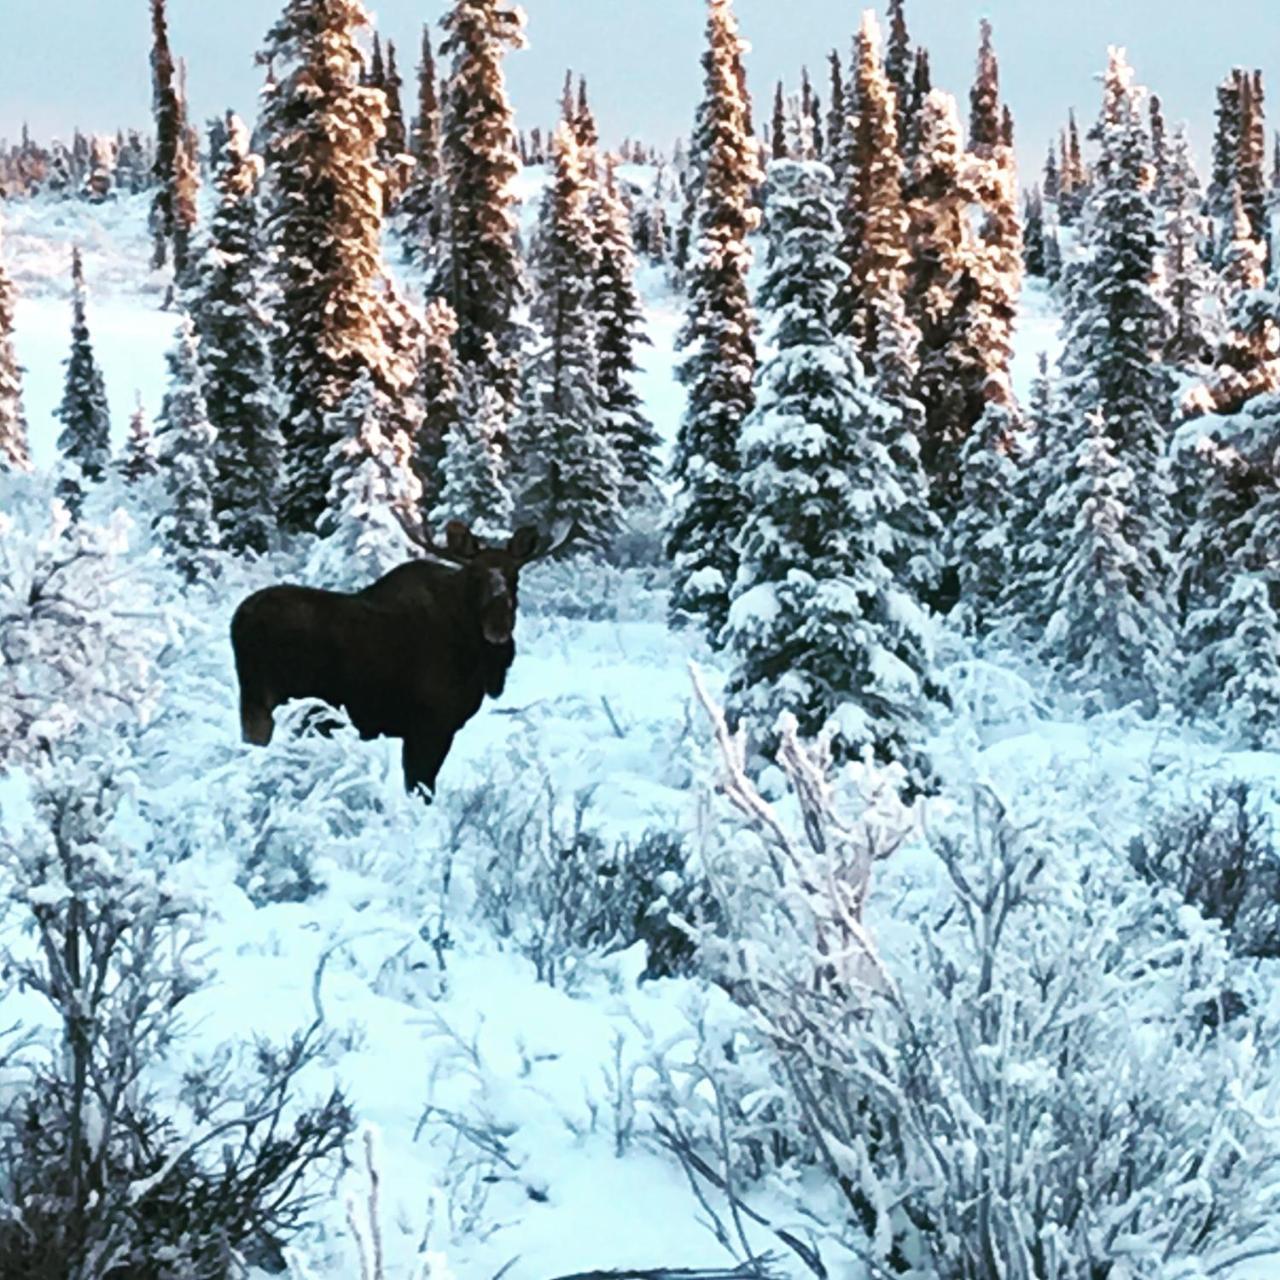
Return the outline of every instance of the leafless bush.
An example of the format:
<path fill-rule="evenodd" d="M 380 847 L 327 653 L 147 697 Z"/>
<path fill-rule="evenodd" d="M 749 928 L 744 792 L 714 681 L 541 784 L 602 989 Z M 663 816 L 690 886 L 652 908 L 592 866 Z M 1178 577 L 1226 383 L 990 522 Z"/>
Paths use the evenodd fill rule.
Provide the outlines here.
<path fill-rule="evenodd" d="M 469 807 L 478 849 L 477 907 L 499 936 L 510 939 L 534 964 L 539 980 L 562 984 L 586 955 L 603 954 L 645 942 L 647 954 L 646 976 L 657 977 L 692 971 L 695 929 L 713 918 L 716 908 L 708 886 L 692 864 L 682 837 L 656 828 L 635 841 L 621 840 L 609 843 L 591 823 L 595 788 L 584 789 L 565 801 L 546 778 L 540 792 Z"/>
<path fill-rule="evenodd" d="M 1110 1275 L 1166 1276 L 1176 1264 L 1222 1274 L 1239 1258 L 1279 1251 L 1280 1151 L 1273 1135 L 1275 1101 L 1264 1088 L 1269 1058 L 1249 1046 L 1275 1042 L 1275 1027 L 1254 1025 L 1245 1039 L 1207 1042 L 1195 998 L 1229 960 L 1214 933 L 1181 931 L 1177 915 L 1117 863 L 1059 846 L 1042 824 L 1019 825 L 993 793 L 978 789 L 967 811 L 943 822 L 930 841 L 940 878 L 930 904 L 913 920 L 879 920 L 891 946 L 882 950 L 867 924 L 872 870 L 912 832 L 911 814 L 895 804 L 894 778 L 865 767 L 835 774 L 825 739 L 806 745 L 784 719 L 780 757 L 790 795 L 776 806 L 764 801 L 745 771 L 745 746 L 698 687 L 721 748 L 720 787 L 740 820 L 710 864 L 726 922 L 720 981 L 749 1013 L 748 1054 L 707 1043 L 696 1068 L 715 1076 L 716 1117 L 699 1116 L 697 1090 L 683 1094 L 668 1131 L 687 1135 L 676 1146 L 704 1161 L 734 1205 L 745 1206 L 751 1186 L 731 1178 L 751 1164 L 744 1151 L 761 1140 L 759 1096 L 769 1096 L 792 1183 L 800 1168 L 820 1168 L 844 1205 L 832 1218 L 828 1239 L 856 1252 L 874 1277 L 922 1270 L 941 1280 L 1093 1280 Z M 699 1154 L 699 1136 L 714 1125 L 720 1138 Z"/>
<path fill-rule="evenodd" d="M 170 1052 L 180 1033 L 180 1006 L 202 983 L 194 953 L 199 943 L 199 913 L 114 841 L 109 824 L 120 794 L 119 780 L 98 760 L 70 766 L 52 762 L 38 779 L 37 796 L 43 827 L 0 843 L 0 853 L 12 882 L 10 916 L 24 917 L 36 940 L 32 950 L 6 949 L 7 970 L 48 1004 L 56 1028 L 51 1042 L 40 1041 L 23 1057 L 24 1078 L 0 1111 L 0 1275 L 47 1280 L 214 1280 L 242 1274 L 246 1262 L 281 1266 L 280 1244 L 303 1223 L 311 1207 L 314 1176 L 326 1160 L 341 1152 L 352 1120 L 339 1092 L 301 1109 L 293 1100 L 295 1083 L 323 1049 L 316 1026 L 281 1047 L 257 1043 L 248 1076 L 235 1083 L 228 1056 L 189 1070 L 180 1099 L 192 1122 L 180 1130 L 147 1082 L 147 1068 Z"/>
<path fill-rule="evenodd" d="M 1245 781 L 1214 785 L 1203 799 L 1156 817 L 1149 832 L 1132 840 L 1129 851 L 1134 868 L 1146 879 L 1173 887 L 1187 902 L 1224 926 L 1237 953 L 1252 957 L 1280 958 L 1280 854 L 1276 847 L 1272 821 Z"/>

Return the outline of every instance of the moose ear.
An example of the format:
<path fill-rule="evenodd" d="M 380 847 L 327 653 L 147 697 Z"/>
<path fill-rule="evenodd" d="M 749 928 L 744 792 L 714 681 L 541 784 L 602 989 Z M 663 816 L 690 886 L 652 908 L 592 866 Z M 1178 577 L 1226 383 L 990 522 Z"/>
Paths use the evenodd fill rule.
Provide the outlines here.
<path fill-rule="evenodd" d="M 531 526 L 524 526 L 513 533 L 508 543 L 508 551 L 516 561 L 524 562 L 531 559 L 536 555 L 539 544 L 539 535 L 537 529 Z"/>
<path fill-rule="evenodd" d="M 445 531 L 446 547 L 450 553 L 461 558 L 468 558 L 476 555 L 480 548 L 478 541 L 466 524 L 459 520 L 451 520 L 446 526 Z"/>

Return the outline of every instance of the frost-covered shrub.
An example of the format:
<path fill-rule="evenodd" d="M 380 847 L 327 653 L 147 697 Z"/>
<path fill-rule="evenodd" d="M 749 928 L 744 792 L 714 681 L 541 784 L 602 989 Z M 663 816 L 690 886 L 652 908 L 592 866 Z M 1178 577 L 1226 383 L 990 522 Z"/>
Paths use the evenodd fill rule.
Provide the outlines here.
<path fill-rule="evenodd" d="M 647 953 L 646 978 L 691 972 L 695 958 L 694 933 L 714 920 L 716 909 L 708 886 L 691 862 L 687 848 L 678 835 L 655 828 L 636 841 L 608 841 L 592 823 L 595 801 L 594 787 L 563 798 L 546 779 L 541 789 L 531 794 L 502 793 L 495 789 L 458 798 L 466 814 L 464 843 L 471 844 L 476 862 L 476 910 L 501 938 L 508 939 L 533 963 L 539 979 L 554 984 L 568 982 L 584 957 L 614 952 L 643 941 Z"/>
<path fill-rule="evenodd" d="M 164 639 L 163 618 L 151 583 L 137 566 L 127 567 L 124 558 L 130 541 L 131 523 L 118 511 L 104 528 L 73 522 L 65 505 L 41 502 L 33 481 L 23 493 L 12 480 L 3 496 L 13 498 L 13 506 L 0 512 L 0 727 L 0 765 L 32 759 L 73 734 L 93 727 L 109 729 L 126 720 L 144 719 L 154 706 L 156 690 L 152 662 Z"/>
<path fill-rule="evenodd" d="M 1243 780 L 1213 786 L 1202 799 L 1156 815 L 1148 832 L 1131 840 L 1130 857 L 1137 872 L 1148 880 L 1172 887 L 1180 896 L 1226 928 L 1231 947 L 1242 956 L 1280 958 L 1280 852 L 1276 846 L 1272 819 Z"/>
<path fill-rule="evenodd" d="M 175 1053 L 183 1004 L 204 981 L 194 954 L 200 942 L 200 911 L 119 840 L 112 822 L 128 781 L 104 762 L 119 751 L 113 743 L 103 753 L 77 760 L 59 757 L 31 768 L 37 823 L 20 832 L 0 831 L 0 873 L 6 892 L 10 941 L 0 954 L 3 965 L 40 1004 L 41 1021 L 0 1099 L 0 1275 L 47 1280 L 229 1280 L 250 1263 L 281 1268 L 281 1246 L 303 1223 L 311 1207 L 315 1173 L 343 1147 L 352 1120 L 340 1092 L 302 1108 L 294 1100 L 296 1082 L 315 1062 L 323 1046 L 316 1025 L 281 1048 L 261 1041 L 252 1046 L 248 1068 L 231 1080 L 232 1052 L 186 1071 L 177 1101 L 159 1096 L 150 1072 Z"/>
<path fill-rule="evenodd" d="M 1121 858 L 1056 837 L 1047 823 L 1024 824 L 987 790 L 928 824 L 928 845 L 912 840 L 912 814 L 896 803 L 895 778 L 861 765 L 834 772 L 827 742 L 802 746 L 792 722 L 780 725 L 788 797 L 770 805 L 746 776 L 744 745 L 711 707 L 724 764 L 720 786 L 739 816 L 713 839 L 707 865 L 724 913 L 724 939 L 715 953 L 721 984 L 750 1016 L 734 1030 L 746 1051 L 716 1026 L 690 1074 L 710 1077 L 715 1110 L 707 1120 L 706 1090 L 686 1091 L 667 1134 L 692 1172 L 760 1169 L 809 1221 L 824 1207 L 826 1249 L 846 1248 L 880 1275 L 910 1271 L 944 1280 L 1092 1280 L 1225 1272 L 1229 1259 L 1262 1244 L 1280 1206 L 1280 1145 L 1268 1077 L 1277 1028 L 1255 1017 L 1205 1029 L 1204 996 L 1257 981 L 1230 957 L 1222 932 L 1134 877 Z M 887 858 L 876 879 L 890 886 L 879 903 L 871 896 L 871 870 Z M 715 1139 L 712 1151 L 699 1151 L 699 1132 Z M 825 1174 L 824 1190 L 814 1190 L 812 1171 Z"/>
<path fill-rule="evenodd" d="M 345 715 L 312 698 L 291 703 L 276 712 L 276 732 L 270 747 L 241 760 L 217 786 L 223 838 L 238 860 L 237 882 L 255 904 L 305 901 L 326 888 L 316 857 L 357 859 L 374 852 L 403 813 L 401 783 L 373 766 L 376 759 L 367 744 L 361 743 Z"/>

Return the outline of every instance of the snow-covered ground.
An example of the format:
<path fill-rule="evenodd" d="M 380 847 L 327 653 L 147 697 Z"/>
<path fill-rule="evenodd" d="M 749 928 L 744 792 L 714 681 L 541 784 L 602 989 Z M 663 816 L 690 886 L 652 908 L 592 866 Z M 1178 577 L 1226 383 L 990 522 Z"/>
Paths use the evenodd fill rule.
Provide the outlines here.
<path fill-rule="evenodd" d="M 661 596 L 633 576 L 567 584 L 554 568 L 528 571 L 515 665 L 506 692 L 465 727 L 442 772 L 440 802 L 429 810 L 401 796 L 397 745 L 347 736 L 298 742 L 283 732 L 266 752 L 240 745 L 227 625 L 238 598 L 290 567 L 267 565 L 234 573 L 215 591 L 190 596 L 184 641 L 164 667 L 165 693 L 142 747 L 147 771 L 120 825 L 139 848 L 183 850 L 173 872 L 207 903 L 210 983 L 187 1005 L 191 1051 L 258 1034 L 282 1038 L 311 1022 L 316 977 L 333 1050 L 308 1082 L 319 1093 L 334 1076 L 378 1137 L 387 1280 L 407 1278 L 425 1238 L 461 1279 L 537 1280 L 595 1268 L 732 1265 L 678 1164 L 646 1138 L 648 1117 L 661 1112 L 655 1065 L 687 1063 L 699 1043 L 698 1026 L 733 1017 L 723 993 L 689 978 L 639 982 L 644 948 L 582 957 L 552 984 L 539 980 L 519 925 L 505 938 L 482 907 L 492 877 L 522 874 L 456 834 L 467 797 L 482 787 L 498 797 L 554 794 L 563 822 L 576 795 L 591 794 L 587 823 L 607 840 L 637 839 L 651 828 L 693 831 L 705 818 L 708 735 L 686 669 L 694 657 L 717 683 L 714 661 L 690 638 L 665 628 Z M 1190 735 L 1112 715 L 1082 725 L 1028 682 L 955 648 L 948 673 L 956 704 L 933 746 L 955 780 L 981 781 L 1040 815 L 1057 810 L 1123 838 L 1128 811 L 1159 777 L 1209 772 L 1280 781 L 1274 756 L 1223 757 Z M 74 204 L 20 204 L 7 211 L 6 257 L 22 293 L 17 335 L 36 462 L 52 461 L 69 319 L 66 282 L 71 243 L 85 247 L 91 328 L 120 436 L 137 393 L 150 414 L 159 407 L 173 320 L 149 261 L 142 200 L 97 210 Z M 295 829 L 313 876 L 327 887 L 304 901 L 255 905 L 237 880 L 256 837 L 247 796 L 276 778 L 298 787 L 297 813 L 306 813 L 308 775 L 347 774 L 360 803 L 342 834 L 322 843 Z M 673 437 L 683 395 L 672 377 L 679 304 L 654 272 L 644 272 L 652 345 L 642 352 L 641 389 L 665 440 Z M 365 1195 L 359 1166 L 333 1192 L 320 1229 L 304 1243 L 310 1275 L 343 1280 L 359 1273 L 342 1198 Z M 1025 396 L 1039 351 L 1058 349 L 1051 301 L 1032 289 L 1019 328 L 1014 385 Z M 794 1203 L 755 1206 L 797 1232 L 809 1229 Z M 20 817 L 21 786 L 0 786 L 0 821 Z M 777 1240 L 745 1223 L 753 1248 L 776 1249 Z M 846 1257 L 833 1274 L 858 1280 L 862 1272 Z M 782 1271 L 803 1276 L 799 1262 L 784 1257 Z"/>

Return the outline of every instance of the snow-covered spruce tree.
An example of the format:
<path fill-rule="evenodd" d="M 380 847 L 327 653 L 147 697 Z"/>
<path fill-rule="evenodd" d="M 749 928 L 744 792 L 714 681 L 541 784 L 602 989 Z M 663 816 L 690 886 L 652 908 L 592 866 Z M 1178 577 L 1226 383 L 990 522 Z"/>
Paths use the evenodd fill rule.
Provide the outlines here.
<path fill-rule="evenodd" d="M 59 492 L 74 515 L 79 512 L 84 494 L 84 482 L 97 483 L 103 479 L 110 459 L 110 419 L 102 375 L 93 352 L 86 312 L 86 293 L 80 252 L 76 247 L 72 257 L 73 313 L 71 351 L 65 363 L 66 372 L 63 397 L 56 414 L 63 426 L 57 442 L 62 457 L 69 468 L 59 485 Z"/>
<path fill-rule="evenodd" d="M 441 114 L 438 82 L 429 24 L 423 24 L 421 58 L 418 68 L 418 105 L 413 124 L 411 150 L 415 165 L 400 203 L 400 209 L 404 217 L 404 253 L 409 260 L 429 262 L 440 233 L 441 223 Z"/>
<path fill-rule="evenodd" d="M 82 197 L 91 203 L 101 204 L 112 198 L 114 186 L 114 175 L 116 166 L 115 145 L 111 139 L 104 135 L 95 135 L 92 140 L 89 166 L 81 190 Z"/>
<path fill-rule="evenodd" d="M 609 546 L 621 519 L 622 472 L 598 378 L 596 302 L 593 285 L 598 263 L 591 204 L 596 185 L 587 172 L 587 152 L 581 147 L 572 120 L 561 120 L 553 139 L 553 179 L 542 200 L 532 262 L 533 285 L 532 316 L 537 332 L 537 345 L 526 361 L 521 410 L 514 429 L 514 458 L 521 516 L 546 529 L 566 520 L 573 522 L 581 542 L 596 549 Z"/>
<path fill-rule="evenodd" d="M 199 336 L 191 316 L 184 314 L 178 327 L 174 346 L 167 355 L 169 383 L 160 412 L 155 438 L 159 471 L 167 496 L 167 507 L 152 523 L 171 561 L 188 584 L 216 575 L 217 567 L 213 553 L 219 544 L 219 532 L 215 517 L 213 493 L 216 483 L 216 433 L 208 417 L 198 352 Z"/>
<path fill-rule="evenodd" d="M 22 369 L 18 362 L 14 345 L 15 291 L 4 264 L 3 241 L 0 237 L 0 468 L 25 470 L 30 467 L 28 434 L 23 405 Z"/>
<path fill-rule="evenodd" d="M 1044 279 L 1047 274 L 1046 251 L 1043 199 L 1038 188 L 1034 186 L 1024 197 L 1023 234 L 1023 255 L 1025 275 Z"/>
<path fill-rule="evenodd" d="M 132 485 L 157 473 L 159 468 L 155 453 L 153 436 L 139 395 L 134 410 L 130 418 L 129 429 L 122 454 L 116 464 L 119 473 L 128 485 Z"/>
<path fill-rule="evenodd" d="M 825 159 L 833 173 L 838 189 L 843 189 L 846 175 L 844 165 L 847 155 L 847 149 L 844 143 L 848 126 L 846 115 L 846 94 L 842 62 L 839 52 L 833 49 L 828 55 L 829 69 L 829 93 L 826 130 L 827 144 Z"/>
<path fill-rule="evenodd" d="M 689 396 L 676 440 L 673 473 L 678 486 L 666 547 L 674 563 L 671 621 L 678 626 L 697 618 L 714 644 L 727 617 L 728 593 L 737 573 L 735 538 L 741 523 L 742 501 L 738 486 L 740 428 L 754 403 L 755 323 L 747 280 L 752 255 L 746 239 L 758 221 L 751 194 L 760 177 L 757 152 L 748 127 L 748 105 L 743 97 L 742 42 L 730 0 L 708 0 L 707 48 L 703 56 L 704 92 L 694 139 L 704 168 L 696 208 L 696 236 L 686 274 L 689 308 L 678 342 L 685 355 L 678 374 Z"/>
<path fill-rule="evenodd" d="M 838 329 L 849 335 L 866 360 L 873 360 L 876 347 L 876 319 L 886 294 L 893 290 L 906 260 L 907 219 L 902 200 L 902 169 L 899 155 L 894 92 L 881 63 L 880 30 L 873 10 L 864 10 L 857 46 L 858 58 L 853 82 L 858 114 L 853 118 L 853 143 L 842 220 L 841 256 L 846 268 L 838 301 Z"/>
<path fill-rule="evenodd" d="M 914 57 L 906 20 L 903 0 L 889 0 L 888 11 L 889 31 L 885 47 L 884 64 L 885 75 L 893 91 L 896 113 L 896 136 L 900 149 L 907 135 L 911 100 L 911 83 L 914 66 Z"/>
<path fill-rule="evenodd" d="M 998 63 L 992 44 L 992 28 L 989 20 L 983 19 L 980 24 L 980 42 L 976 77 L 970 92 L 969 140 L 968 149 L 978 156 L 991 156 L 1001 144 L 1001 107 L 999 93 Z"/>
<path fill-rule="evenodd" d="M 1217 103 L 1210 180 L 1206 194 L 1208 213 L 1217 218 L 1229 218 L 1231 211 L 1232 188 L 1238 177 L 1243 126 L 1242 113 L 1242 101 L 1244 74 L 1241 68 L 1235 68 L 1216 88 Z"/>
<path fill-rule="evenodd" d="M 1060 567 L 1062 530 L 1070 525 L 1079 454 L 1069 407 L 1064 403 L 1060 381 L 1050 366 L 1046 352 L 1039 353 L 1038 372 L 1031 385 L 1017 456 L 1011 459 L 1017 464 L 1017 482 L 1011 498 L 1010 523 L 1016 531 L 1010 550 L 1013 568 L 1001 597 L 1000 620 L 1005 636 L 1017 636 L 1028 644 L 1038 644 L 1051 615 Z"/>
<path fill-rule="evenodd" d="M 1163 207 L 1167 202 L 1168 193 L 1167 184 L 1169 160 L 1169 148 L 1168 135 L 1161 101 L 1158 95 L 1151 94 L 1148 105 L 1149 125 L 1153 178 L 1153 192 L 1157 204 Z"/>
<path fill-rule="evenodd" d="M 609 157 L 593 200 L 595 267 L 591 302 L 595 322 L 597 379 L 605 428 L 621 468 L 621 501 L 625 509 L 656 501 L 658 437 L 632 381 L 637 370 L 635 346 L 649 342 L 645 328 L 645 318 L 635 282 L 635 255 L 632 242 L 630 215 L 617 184 L 614 159 Z"/>
<path fill-rule="evenodd" d="M 344 402 L 331 415 L 329 434 L 336 440 L 328 469 L 332 482 L 318 530 L 320 534 L 308 567 L 317 579 L 338 588 L 365 585 L 411 557 L 414 548 L 406 529 L 418 526 L 422 492 L 412 468 L 412 444 L 402 431 L 389 436 L 383 431 L 388 415 L 371 373 L 366 368 L 357 376 Z"/>
<path fill-rule="evenodd" d="M 759 302 L 770 319 L 773 357 L 762 366 L 757 381 L 757 402 L 742 430 L 740 472 L 744 502 L 735 578 L 724 638 L 732 663 L 727 699 L 735 717 L 749 722 L 761 751 L 771 756 L 778 743 L 774 726 L 781 711 L 793 712 L 807 737 L 835 717 L 840 754 L 853 757 L 871 745 L 881 757 L 900 761 L 919 782 L 928 771 L 921 754 L 926 644 L 918 628 L 919 610 L 894 578 L 890 524 L 900 486 L 885 440 L 895 413 L 872 394 L 848 348 L 832 332 L 832 304 L 838 283 L 838 230 L 829 169 L 816 163 L 779 161 L 770 166 L 765 203 L 771 255 Z"/>
<path fill-rule="evenodd" d="M 770 126 L 769 141 L 771 160 L 788 159 L 786 105 L 784 83 L 780 80 L 776 82 Z"/>
<path fill-rule="evenodd" d="M 383 89 L 387 105 L 384 136 L 380 148 L 380 154 L 386 174 L 387 209 L 393 208 L 398 201 L 404 186 L 404 174 L 407 168 L 408 138 L 403 109 L 402 91 L 403 81 L 398 71 L 395 43 L 388 40 L 386 66 Z"/>
<path fill-rule="evenodd" d="M 385 103 L 380 92 L 360 85 L 362 58 L 356 35 L 369 21 L 360 0 L 289 0 L 280 19 L 268 34 L 262 57 L 271 62 L 277 77 L 266 93 L 264 102 L 271 282 L 277 292 L 274 363 L 284 409 L 285 472 L 280 514 L 282 523 L 295 530 L 313 530 L 324 508 L 332 477 L 329 468 L 334 455 L 333 412 L 344 401 L 355 378 L 366 368 L 377 378 L 388 362 L 383 329 L 381 241 L 382 181 L 375 150 L 382 135 Z"/>
<path fill-rule="evenodd" d="M 880 301 L 877 312 L 877 346 L 874 356 L 874 392 L 895 412 L 880 419 L 885 430 L 881 440 L 895 469 L 896 485 L 886 522 L 893 546 L 888 558 L 896 581 L 908 589 L 918 601 L 934 600 L 942 567 L 943 530 L 930 504 L 927 480 L 921 463 L 920 440 L 926 416 L 924 406 L 914 397 L 919 368 L 920 331 L 907 312 L 903 289 L 905 282 L 900 280 Z"/>
<path fill-rule="evenodd" d="M 1204 365 L 1210 357 L 1209 318 L 1205 310 L 1212 291 L 1212 271 L 1203 255 L 1210 227 L 1201 210 L 1203 196 L 1199 178 L 1196 172 L 1186 128 L 1178 128 L 1168 148 L 1165 170 L 1164 202 L 1168 211 L 1166 224 L 1163 279 L 1172 323 L 1165 345 L 1165 358 L 1174 366 L 1193 367 Z"/>
<path fill-rule="evenodd" d="M 933 90 L 922 108 L 919 124 L 921 144 L 911 183 L 909 309 L 921 332 L 918 380 L 915 395 L 927 410 L 920 446 L 933 506 L 946 525 L 961 505 L 961 450 L 990 403 L 1012 404 L 1008 370 L 1012 347 L 1012 329 L 1022 271 L 1021 238 L 1012 152 L 999 142 L 984 156 L 961 151 L 959 122 L 954 98 Z"/>
<path fill-rule="evenodd" d="M 414 442 L 414 469 L 422 489 L 424 518 L 435 504 L 442 481 L 441 469 L 447 450 L 451 431 L 459 418 L 460 376 L 454 344 L 456 321 L 449 303 L 441 298 L 434 298 L 428 303 L 424 318 L 423 353 L 420 373 L 419 400 L 423 408 L 423 420 Z"/>
<path fill-rule="evenodd" d="M 1212 726 L 1234 745 L 1251 750 L 1274 750 L 1280 738 L 1280 620 L 1271 599 L 1271 585 L 1262 577 L 1239 572 L 1228 582 L 1219 599 L 1191 612 L 1182 635 L 1182 648 L 1188 659 L 1179 683 L 1179 701 L 1186 716 Z"/>
<path fill-rule="evenodd" d="M 224 548 L 237 552 L 265 552 L 277 519 L 276 508 L 283 449 L 272 388 L 269 320 L 263 302 L 263 255 L 256 196 L 262 161 L 250 151 L 248 130 L 235 114 L 228 113 L 222 163 L 215 180 L 221 198 L 209 228 L 209 240 L 196 273 L 193 308 L 200 339 L 199 354 L 208 419 L 215 432 L 215 473 L 212 486 L 213 505 Z"/>
<path fill-rule="evenodd" d="M 501 399 L 493 388 L 473 381 L 464 385 L 459 410 L 450 430 L 437 482 L 437 492 L 427 520 L 429 529 L 440 529 L 453 520 L 462 520 L 481 538 L 503 540 L 512 532 L 513 505 L 501 440 L 504 419 Z"/>
<path fill-rule="evenodd" d="M 1143 485 L 1133 466 L 1123 460 L 1101 411 L 1094 409 L 1086 421 L 1087 436 L 1081 448 L 1075 482 L 1066 507 L 1075 517 L 1062 548 L 1054 610 L 1043 637 L 1043 652 L 1068 687 L 1080 693 L 1094 709 L 1138 702 L 1149 715 L 1168 684 L 1167 662 L 1173 650 L 1165 566 L 1145 524 Z"/>
<path fill-rule="evenodd" d="M 169 43 L 165 0 L 151 0 L 152 35 L 151 65 L 156 144 L 153 178 L 156 188 L 151 211 L 151 228 L 154 242 L 153 267 L 163 267 L 167 261 L 174 232 L 173 189 L 185 123 L 176 81 L 176 67 Z"/>
<path fill-rule="evenodd" d="M 1218 244 L 1222 267 L 1218 282 L 1221 328 L 1212 372 L 1205 385 L 1192 389 L 1185 405 L 1191 413 L 1209 411 L 1230 415 L 1238 412 L 1247 402 L 1280 386 L 1280 295 L 1264 288 L 1266 248 L 1254 238 L 1238 182 L 1231 191 L 1231 215 Z"/>
<path fill-rule="evenodd" d="M 522 338 L 515 313 L 524 296 L 512 182 L 519 169 L 514 122 L 501 67 L 505 49 L 523 47 L 523 11 L 506 7 L 504 0 L 456 0 L 442 21 L 447 36 L 440 51 L 453 60 L 444 88 L 441 149 L 444 220 L 435 264 L 433 294 L 447 299 L 457 319 L 456 347 L 461 365 L 496 389 L 511 413 L 518 399 L 518 349 Z"/>
<path fill-rule="evenodd" d="M 1140 646 L 1151 679 L 1156 676 L 1168 642 L 1170 509 L 1166 456 L 1173 378 L 1159 356 L 1169 323 L 1154 282 L 1158 244 L 1155 211 L 1145 177 L 1149 172 L 1146 132 L 1139 111 L 1139 95 L 1122 51 L 1112 48 L 1105 84 L 1104 108 L 1099 127 L 1101 150 L 1081 233 L 1086 256 L 1073 272 L 1064 336 L 1063 391 L 1073 415 L 1072 436 L 1087 449 L 1090 462 L 1079 481 L 1085 488 L 1114 489 L 1114 501 L 1124 505 L 1123 519 L 1112 534 L 1108 522 L 1100 518 L 1099 531 L 1122 540 L 1132 565 L 1114 575 L 1111 586 L 1127 585 L 1133 599 L 1114 606 L 1115 615 L 1142 618 L 1139 634 L 1125 643 Z M 1080 637 L 1094 625 L 1085 589 L 1068 590 L 1064 573 L 1053 608 Z M 1064 522 L 1057 535 L 1045 528 L 1045 545 L 1076 546 L 1073 557 L 1084 554 L 1078 539 L 1090 530 L 1077 520 L 1078 503 L 1056 506 Z"/>
<path fill-rule="evenodd" d="M 1264 110 L 1264 90 L 1261 70 L 1256 70 L 1243 78 L 1241 90 L 1241 135 L 1236 177 L 1240 187 L 1242 200 L 1254 239 L 1263 246 L 1268 268 L 1270 264 L 1271 223 L 1269 214 L 1266 175 L 1266 132 Z"/>
<path fill-rule="evenodd" d="M 385 357 L 381 364 L 369 369 L 382 396 L 383 409 L 386 419 L 384 430 L 389 437 L 401 431 L 412 441 L 417 441 L 423 425 L 424 406 L 421 396 L 425 334 L 422 310 L 402 290 L 391 274 L 384 274 L 378 283 L 378 299 Z"/>

